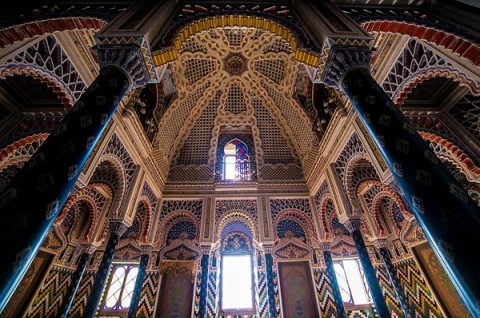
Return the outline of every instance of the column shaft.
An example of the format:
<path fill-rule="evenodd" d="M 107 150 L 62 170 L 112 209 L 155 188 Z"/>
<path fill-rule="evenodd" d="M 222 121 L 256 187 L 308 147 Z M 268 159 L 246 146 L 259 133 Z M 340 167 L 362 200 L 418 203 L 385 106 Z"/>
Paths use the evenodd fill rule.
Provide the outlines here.
<path fill-rule="evenodd" d="M 370 291 L 378 315 L 383 318 L 387 318 L 391 317 L 390 312 L 388 308 L 380 286 L 378 281 L 376 275 L 374 268 L 372 264 L 363 239 L 360 230 L 353 230 L 352 235 L 359 257 L 362 266 Z"/>
<path fill-rule="evenodd" d="M 96 312 L 101 300 L 101 298 L 109 273 L 114 255 L 116 246 L 118 242 L 119 238 L 119 233 L 111 232 L 108 242 L 99 267 L 95 277 L 93 286 L 87 301 L 83 316 L 85 318 L 92 318 L 95 316 Z"/>
<path fill-rule="evenodd" d="M 138 308 L 139 303 L 143 284 L 146 273 L 146 270 L 149 259 L 149 254 L 142 254 L 141 257 L 137 276 L 131 302 L 130 304 L 127 318 L 132 318 L 136 317 L 136 313 Z"/>
<path fill-rule="evenodd" d="M 75 296 L 78 289 L 91 256 L 91 254 L 84 252 L 79 258 L 79 260 L 76 271 L 74 273 L 66 294 L 64 297 L 60 312 L 63 318 L 67 318 Z"/>
<path fill-rule="evenodd" d="M 347 317 L 345 309 L 343 300 L 341 296 L 340 290 L 334 268 L 333 262 L 330 251 L 324 251 L 323 254 L 325 261 L 327 269 L 328 278 L 329 278 L 332 289 L 336 308 L 338 317 L 343 318 Z"/>
<path fill-rule="evenodd" d="M 265 261 L 267 277 L 268 294 L 269 304 L 269 317 L 273 318 L 277 318 L 276 311 L 275 289 L 275 287 L 273 269 L 273 258 L 271 254 L 266 252 L 265 257 Z"/>
<path fill-rule="evenodd" d="M 397 277 L 395 269 L 393 266 L 389 253 L 387 249 L 382 246 L 379 250 L 380 255 L 383 261 L 386 268 L 387 272 L 396 294 L 400 304 L 403 313 L 405 317 L 414 317 L 414 313 L 413 309 L 409 305 L 407 299 L 400 283 Z"/>
<path fill-rule="evenodd" d="M 76 181 L 89 155 L 129 86 L 126 73 L 113 67 L 108 67 L 101 70 L 97 78 L 53 132 L 19 172 L 0 196 L 0 212 L 2 219 L 0 226 L 0 241 L 9 243 L 2 246 L 2 256 L 0 262 L 0 312 L 4 309 L 5 305 L 30 264 L 60 211 Z"/>
<path fill-rule="evenodd" d="M 201 286 L 200 295 L 199 310 L 198 317 L 205 317 L 207 311 L 206 308 L 207 293 L 208 285 L 208 275 L 209 259 L 209 255 L 205 254 L 202 256 L 201 263 Z"/>
<path fill-rule="evenodd" d="M 426 236 L 473 316 L 480 317 L 480 272 L 477 267 L 480 262 L 480 255 L 465 247 L 474 242 L 480 241 L 480 211 L 462 187 L 451 175 L 409 123 L 371 76 L 366 68 L 355 68 L 348 71 L 341 82 L 341 86 L 351 101 L 359 116 L 372 135 L 397 181 L 412 211 L 415 215 Z"/>

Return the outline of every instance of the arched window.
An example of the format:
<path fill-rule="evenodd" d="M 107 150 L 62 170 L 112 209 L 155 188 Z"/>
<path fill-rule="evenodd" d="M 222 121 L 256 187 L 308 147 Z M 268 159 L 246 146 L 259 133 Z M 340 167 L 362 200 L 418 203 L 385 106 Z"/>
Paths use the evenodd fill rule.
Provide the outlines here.
<path fill-rule="evenodd" d="M 345 303 L 351 305 L 360 305 L 369 304 L 372 302 L 370 294 L 362 268 L 358 259 L 344 259 L 342 260 L 338 260 L 334 262 L 334 268 L 340 290 L 341 296 L 344 302 Z"/>
<path fill-rule="evenodd" d="M 250 165 L 247 144 L 236 138 L 224 145 L 223 168 L 223 180 L 237 180 L 246 181 L 251 180 L 250 169 Z"/>

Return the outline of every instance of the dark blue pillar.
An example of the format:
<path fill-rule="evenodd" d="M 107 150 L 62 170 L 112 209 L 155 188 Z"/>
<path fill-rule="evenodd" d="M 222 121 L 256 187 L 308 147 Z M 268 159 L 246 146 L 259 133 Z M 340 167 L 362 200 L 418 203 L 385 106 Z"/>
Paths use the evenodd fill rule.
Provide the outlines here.
<path fill-rule="evenodd" d="M 277 316 L 276 302 L 275 295 L 275 287 L 273 267 L 273 258 L 271 254 L 266 252 L 265 257 L 265 263 L 267 278 L 268 296 L 269 308 L 269 312 L 270 318 L 276 318 Z"/>
<path fill-rule="evenodd" d="M 477 267 L 480 262 L 480 253 L 474 253 L 465 247 L 480 241 L 480 210 L 459 183 L 454 179 L 428 146 L 369 73 L 368 66 L 370 55 L 368 48 L 362 47 L 348 47 L 339 46 L 332 48 L 324 76 L 326 82 L 340 87 L 349 98 L 358 115 L 371 134 L 400 187 L 411 210 L 415 215 L 429 242 L 444 266 L 453 283 L 473 316 L 480 317 L 480 272 Z"/>
<path fill-rule="evenodd" d="M 97 312 L 101 299 L 108 277 L 112 263 L 117 243 L 119 239 L 126 229 L 126 226 L 120 223 L 116 223 L 114 224 L 110 223 L 110 227 L 111 231 L 110 236 L 108 241 L 100 264 L 94 279 L 94 283 L 89 296 L 87 302 L 83 315 L 84 318 L 93 318 Z"/>
<path fill-rule="evenodd" d="M 63 318 L 67 318 L 70 310 L 73 303 L 74 298 L 79 287 L 85 271 L 89 261 L 91 257 L 91 252 L 83 252 L 79 258 L 78 264 L 76 269 L 74 273 L 66 294 L 64 297 L 59 313 L 60 312 Z"/>
<path fill-rule="evenodd" d="M 396 272 L 391 260 L 389 252 L 385 247 L 381 247 L 379 250 L 380 255 L 383 261 L 386 268 L 387 272 L 396 294 L 397 298 L 398 299 L 403 313 L 405 317 L 409 318 L 410 317 L 415 317 L 414 310 L 410 306 L 400 283 L 397 277 Z"/>
<path fill-rule="evenodd" d="M 129 86 L 128 74 L 118 68 L 106 67 L 101 70 L 97 78 L 38 150 L 18 173 L 0 196 L 0 214 L 2 218 L 0 225 L 0 241 L 9 243 L 3 245 L 0 261 L 0 312 L 2 311 L 20 280 L 30 264 L 60 211 L 76 181 L 89 155 Z"/>
<path fill-rule="evenodd" d="M 355 244 L 365 277 L 367 281 L 377 314 L 383 318 L 390 318 L 390 312 L 388 308 L 380 286 L 376 276 L 376 273 L 372 264 L 362 236 L 360 230 L 356 229 L 351 231 L 352 237 Z"/>
<path fill-rule="evenodd" d="M 207 304 L 206 299 L 207 301 L 208 285 L 208 279 L 209 259 L 209 255 L 205 253 L 202 257 L 201 262 L 201 280 L 200 293 L 199 310 L 198 317 L 202 318 L 206 316 L 206 312 L 207 312 L 206 308 Z"/>
<path fill-rule="evenodd" d="M 149 259 L 149 255 L 150 254 L 146 253 L 141 255 L 141 257 L 136 280 L 133 294 L 129 309 L 127 318 L 135 318 L 139 303 L 142 289 L 143 283 L 146 273 L 146 269 L 148 264 Z"/>
<path fill-rule="evenodd" d="M 345 318 L 347 317 L 345 309 L 343 300 L 341 296 L 340 290 L 335 272 L 333 262 L 330 251 L 325 250 L 323 253 L 324 259 L 325 260 L 328 277 L 329 278 L 332 289 L 335 304 L 337 312 L 338 318 Z"/>

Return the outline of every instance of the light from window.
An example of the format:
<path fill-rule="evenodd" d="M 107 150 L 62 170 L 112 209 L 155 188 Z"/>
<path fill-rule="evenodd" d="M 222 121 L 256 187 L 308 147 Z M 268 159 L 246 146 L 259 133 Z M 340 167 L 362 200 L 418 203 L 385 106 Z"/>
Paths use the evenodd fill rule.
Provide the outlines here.
<path fill-rule="evenodd" d="M 364 276 L 358 261 L 357 259 L 343 260 L 334 262 L 334 267 L 342 298 L 344 302 L 357 305 L 364 304 L 369 304 L 371 300 L 367 286 L 365 282 Z"/>
<path fill-rule="evenodd" d="M 225 155 L 224 159 L 225 161 L 225 180 L 235 180 L 236 176 L 236 156 L 234 155 Z"/>
<path fill-rule="evenodd" d="M 222 310 L 249 309 L 253 308 L 252 285 L 252 271 L 251 256 L 249 255 L 234 256 L 224 255 L 222 262 Z"/>
<path fill-rule="evenodd" d="M 118 310 L 127 309 L 130 305 L 138 272 L 138 267 L 131 265 L 115 265 L 112 270 L 112 274 L 111 278 L 106 295 L 104 309 L 113 310 Z"/>

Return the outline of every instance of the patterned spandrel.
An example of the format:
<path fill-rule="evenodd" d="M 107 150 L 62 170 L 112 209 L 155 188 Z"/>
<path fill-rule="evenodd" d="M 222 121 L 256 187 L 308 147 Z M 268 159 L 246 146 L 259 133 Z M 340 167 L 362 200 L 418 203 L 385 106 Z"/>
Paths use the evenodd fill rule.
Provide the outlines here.
<path fill-rule="evenodd" d="M 458 124 L 468 131 L 477 141 L 480 141 L 480 122 L 479 118 L 480 114 L 480 97 L 471 95 L 466 95 L 458 102 L 448 111 L 450 115 L 458 122 Z"/>

